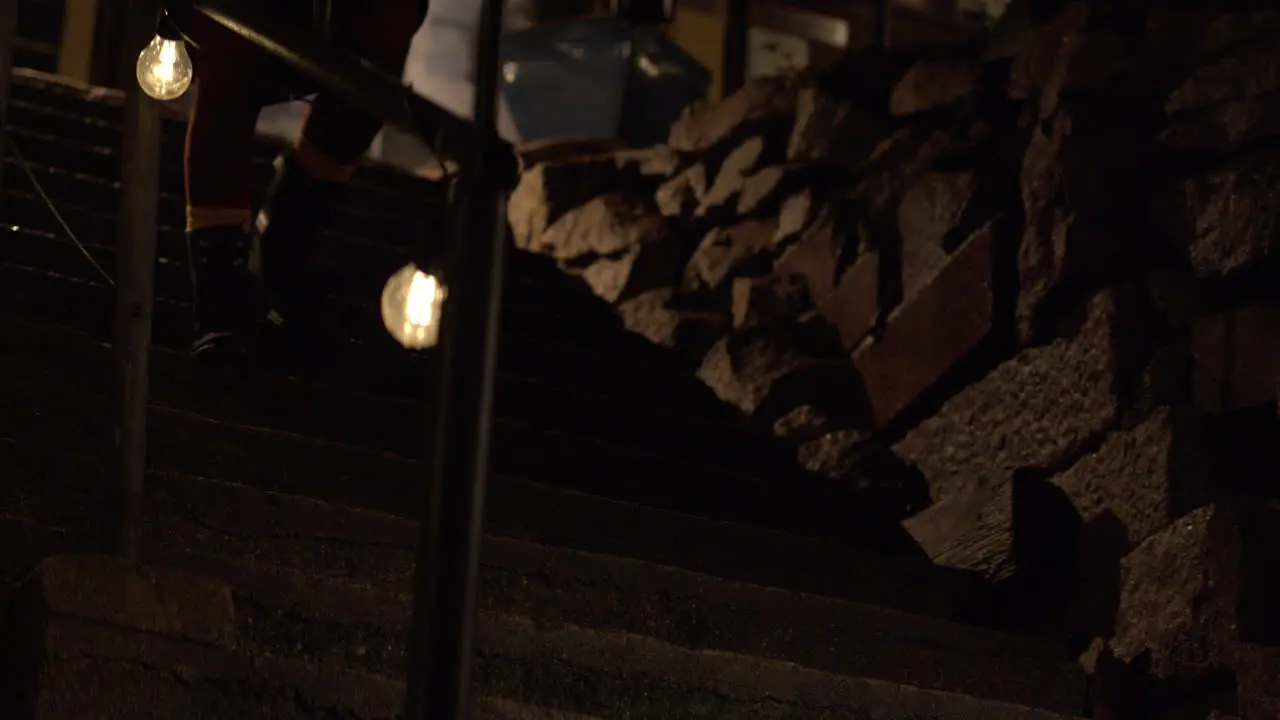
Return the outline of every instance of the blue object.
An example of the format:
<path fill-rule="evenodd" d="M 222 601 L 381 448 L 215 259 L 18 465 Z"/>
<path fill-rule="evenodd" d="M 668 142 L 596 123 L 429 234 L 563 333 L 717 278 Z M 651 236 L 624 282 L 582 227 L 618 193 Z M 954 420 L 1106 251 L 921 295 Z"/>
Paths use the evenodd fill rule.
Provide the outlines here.
<path fill-rule="evenodd" d="M 503 92 L 522 141 L 561 137 L 576 138 L 617 137 L 632 145 L 645 146 L 665 141 L 670 125 L 688 105 L 706 96 L 711 74 L 673 42 L 660 27 L 636 26 L 620 18 L 595 18 L 551 24 L 508 34 L 503 41 Z"/>

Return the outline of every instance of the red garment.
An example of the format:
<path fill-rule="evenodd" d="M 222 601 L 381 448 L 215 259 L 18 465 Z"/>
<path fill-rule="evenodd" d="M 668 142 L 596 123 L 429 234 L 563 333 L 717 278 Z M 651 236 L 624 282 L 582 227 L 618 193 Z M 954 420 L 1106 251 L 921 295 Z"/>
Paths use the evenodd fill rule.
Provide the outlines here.
<path fill-rule="evenodd" d="M 243 38 L 197 14 L 183 30 L 201 48 L 192 55 L 196 66 L 196 94 L 188 125 L 185 165 L 187 204 L 193 207 L 224 208 L 248 207 L 252 197 L 252 144 L 258 115 L 263 105 L 278 99 L 282 74 L 279 62 Z M 336 46 L 398 76 L 402 70 L 410 44 L 425 16 L 424 0 L 331 0 L 330 37 Z M 326 93 L 321 92 L 314 102 L 303 129 L 303 139 L 342 164 L 353 164 L 367 150 L 382 124 Z M 296 12 L 310 8 L 310 0 L 290 0 Z"/>

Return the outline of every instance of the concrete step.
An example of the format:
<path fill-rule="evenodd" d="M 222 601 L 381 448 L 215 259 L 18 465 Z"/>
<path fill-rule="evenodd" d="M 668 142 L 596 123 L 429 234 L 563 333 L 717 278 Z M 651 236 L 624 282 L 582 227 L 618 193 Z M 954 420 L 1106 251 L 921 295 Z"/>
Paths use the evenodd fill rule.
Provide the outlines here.
<path fill-rule="evenodd" d="M 12 717 L 82 718 L 244 717 L 245 707 L 271 708 L 270 717 L 314 717 L 321 707 L 330 717 L 389 718 L 396 715 L 402 690 L 394 675 L 355 669 L 337 657 L 308 657 L 288 640 L 262 641 L 263 630 L 245 625 L 243 593 L 227 580 L 165 567 L 137 568 L 107 557 L 61 557 L 46 561 L 17 591 L 9 614 L 27 634 L 10 638 L 23 655 L 37 650 L 45 659 L 34 685 L 42 690 L 36 712 Z M 528 705 L 613 718 L 749 718 L 1042 719 L 1070 717 L 1072 710 L 1047 711 L 931 687 L 924 676 L 939 675 L 926 665 L 915 669 L 919 676 L 896 681 L 719 649 L 709 642 L 693 647 L 647 634 L 482 610 L 478 619 L 475 677 L 476 694 Z M 327 587 L 307 587 L 294 597 L 314 608 L 316 597 L 347 614 L 362 607 L 375 612 L 381 605 L 350 605 L 351 597 Z M 840 637 L 850 645 L 849 656 L 880 655 L 887 649 Z M 1005 683 L 1010 669 L 996 665 L 966 670 L 969 679 L 986 673 Z M 1078 681 L 1067 673 L 1043 681 L 1070 686 Z M 810 636 L 818 644 L 829 645 L 834 634 Z M 150 697 L 146 712 L 138 712 L 138 696 Z"/>
<path fill-rule="evenodd" d="M 558 623 L 652 637 L 681 646 L 765 656 L 823 670 L 1058 709 L 1074 709 L 1084 687 L 1078 668 L 1055 645 L 859 603 L 739 582 L 650 563 L 489 536 L 483 547 L 479 606 L 486 611 L 523 616 L 537 622 Z M 263 647 L 328 660 L 334 652 L 372 671 L 397 675 L 405 670 L 402 639 L 407 631 L 416 524 L 391 516 L 213 481 L 159 475 L 149 480 L 146 526 L 147 558 L 221 578 L 240 594 L 242 635 Z M 68 544 L 44 552 L 84 552 L 92 538 L 71 528 L 93 528 L 95 503 L 91 488 L 79 498 L 43 492 L 43 500 L 23 505 L 39 524 L 62 530 L 46 536 Z M 871 576 L 867 568 L 851 567 L 851 574 L 883 585 L 888 578 Z M 39 549 L 23 549 L 21 556 L 40 556 Z M 20 498 L 38 494 L 40 488 L 28 487 Z M 36 537 L 30 530 L 6 535 Z"/>
<path fill-rule="evenodd" d="M 496 411 L 494 473 L 629 501 L 788 530 L 865 540 L 864 548 L 888 551 L 914 547 L 900 528 L 858 517 L 857 504 L 842 500 L 834 485 L 798 471 L 788 455 L 733 425 L 694 417 L 664 421 L 658 408 L 639 406 L 629 413 L 593 396 L 576 397 L 541 383 L 512 380 L 500 387 Z M 413 505 L 418 481 L 411 461 L 424 452 L 425 407 L 416 403 L 357 394 L 314 383 L 253 373 L 221 374 L 198 368 L 175 356 L 158 353 L 152 359 L 152 463 L 159 470 L 231 479 L 247 484 L 392 511 Z M 0 416 L 0 429 L 11 438 L 106 437 L 108 415 L 99 393 L 108 386 L 108 348 L 93 345 L 84 336 L 1 317 L 0 392 L 9 399 Z"/>

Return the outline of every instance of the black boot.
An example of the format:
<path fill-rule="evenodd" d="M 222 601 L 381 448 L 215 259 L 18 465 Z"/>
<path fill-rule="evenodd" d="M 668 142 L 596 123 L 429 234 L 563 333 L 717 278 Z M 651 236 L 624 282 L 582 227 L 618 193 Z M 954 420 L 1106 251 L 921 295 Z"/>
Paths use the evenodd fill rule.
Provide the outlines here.
<path fill-rule="evenodd" d="M 187 232 L 188 258 L 193 290 L 194 320 L 194 338 L 190 350 L 192 357 L 203 362 L 219 363 L 239 361 L 247 354 L 260 312 L 257 286 L 248 267 L 250 240 L 248 233 L 238 226 L 217 226 Z"/>
<path fill-rule="evenodd" d="M 320 324 L 314 309 L 322 291 L 316 281 L 310 259 L 316 235 L 340 184 L 318 180 L 307 174 L 287 152 L 276 159 L 274 177 L 269 186 L 261 207 L 255 217 L 252 232 L 253 247 L 251 267 L 259 278 L 267 303 L 267 333 L 288 344 L 308 344 L 317 340 Z"/>

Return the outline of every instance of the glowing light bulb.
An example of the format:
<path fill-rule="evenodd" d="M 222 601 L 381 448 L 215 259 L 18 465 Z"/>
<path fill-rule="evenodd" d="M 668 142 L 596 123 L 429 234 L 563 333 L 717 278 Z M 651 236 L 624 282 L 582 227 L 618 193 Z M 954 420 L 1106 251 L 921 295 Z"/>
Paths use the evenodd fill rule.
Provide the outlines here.
<path fill-rule="evenodd" d="M 392 275 L 386 283 L 381 298 L 381 315 L 386 329 L 397 342 L 408 349 L 421 349 L 434 346 L 438 341 L 441 310 L 448 291 L 435 276 L 425 273 L 411 262 Z"/>
<path fill-rule="evenodd" d="M 182 40 L 168 39 L 158 35 L 139 53 L 136 69 L 137 79 L 142 90 L 149 96 L 157 100 L 166 101 L 178 98 L 190 87 L 193 77 L 193 68 L 191 59 Z"/>

